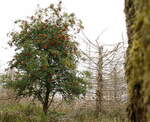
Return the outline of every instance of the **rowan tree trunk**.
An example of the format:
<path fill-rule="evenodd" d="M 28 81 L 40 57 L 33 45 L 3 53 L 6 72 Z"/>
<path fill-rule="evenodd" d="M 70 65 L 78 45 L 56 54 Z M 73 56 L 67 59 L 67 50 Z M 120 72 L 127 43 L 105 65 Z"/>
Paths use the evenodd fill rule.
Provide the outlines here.
<path fill-rule="evenodd" d="M 43 111 L 45 114 L 46 116 L 48 111 L 49 105 L 49 98 L 50 90 L 48 86 L 47 87 L 46 91 L 47 90 L 46 92 L 44 101 L 43 106 Z"/>
<path fill-rule="evenodd" d="M 150 0 L 125 0 L 125 8 L 126 20 L 128 39 L 129 39 L 127 52 L 126 63 L 125 70 L 126 68 L 126 77 L 128 85 L 129 103 L 127 110 L 128 112 L 129 121 L 132 122 L 150 122 Z"/>

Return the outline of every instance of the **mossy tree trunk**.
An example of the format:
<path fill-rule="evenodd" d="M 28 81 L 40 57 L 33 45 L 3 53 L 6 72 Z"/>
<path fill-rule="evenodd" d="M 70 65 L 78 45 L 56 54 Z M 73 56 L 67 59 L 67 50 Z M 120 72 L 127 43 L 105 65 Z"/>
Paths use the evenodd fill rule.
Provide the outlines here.
<path fill-rule="evenodd" d="M 130 121 L 133 122 L 150 122 L 150 0 L 125 0 L 125 12 L 126 16 L 127 32 L 129 41 L 128 42 L 129 46 L 128 44 L 126 63 L 126 67 L 125 65 L 126 71 L 126 76 L 128 84 L 129 102 L 128 109 L 128 116 Z"/>

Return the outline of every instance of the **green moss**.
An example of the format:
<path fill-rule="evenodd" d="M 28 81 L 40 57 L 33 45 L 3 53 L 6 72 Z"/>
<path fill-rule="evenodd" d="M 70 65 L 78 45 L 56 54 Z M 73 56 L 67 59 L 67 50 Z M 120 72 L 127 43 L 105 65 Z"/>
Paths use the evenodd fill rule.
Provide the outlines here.
<path fill-rule="evenodd" d="M 126 77 L 128 84 L 129 99 L 128 112 L 129 117 L 132 122 L 150 122 L 150 94 L 150 8 L 150 0 L 126 0 L 125 5 L 125 9 L 127 26 L 129 41 L 129 46 L 127 50 L 126 69 Z M 147 119 L 146 117 L 147 114 Z"/>

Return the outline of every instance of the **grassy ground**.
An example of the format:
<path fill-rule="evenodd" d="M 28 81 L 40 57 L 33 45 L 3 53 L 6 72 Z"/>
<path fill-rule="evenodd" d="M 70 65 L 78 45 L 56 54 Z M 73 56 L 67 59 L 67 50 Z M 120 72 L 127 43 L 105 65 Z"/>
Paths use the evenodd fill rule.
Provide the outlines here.
<path fill-rule="evenodd" d="M 110 111 L 104 112 L 99 115 L 99 117 L 96 117 L 95 114 L 94 108 L 92 105 L 90 106 L 81 105 L 77 104 L 72 104 L 68 105 L 66 104 L 62 104 L 61 106 L 54 110 L 55 106 L 54 108 L 55 105 L 48 111 L 48 115 L 46 117 L 44 114 L 41 107 L 31 103 L 13 104 L 8 103 L 2 104 L 0 102 L 0 122 L 128 122 L 126 121 L 125 121 L 125 117 L 121 115 L 121 110 Z"/>

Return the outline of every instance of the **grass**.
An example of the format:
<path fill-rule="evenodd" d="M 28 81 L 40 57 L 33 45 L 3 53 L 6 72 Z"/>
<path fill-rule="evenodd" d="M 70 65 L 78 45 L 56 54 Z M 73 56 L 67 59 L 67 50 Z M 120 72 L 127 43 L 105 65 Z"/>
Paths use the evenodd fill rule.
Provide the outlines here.
<path fill-rule="evenodd" d="M 96 117 L 94 108 L 92 105 L 87 107 L 86 105 L 86 107 L 82 105 L 76 104 L 73 103 L 69 105 L 67 104 L 63 104 L 58 108 L 55 110 L 52 109 L 52 108 L 48 111 L 48 115 L 46 117 L 44 114 L 41 107 L 37 105 L 30 103 L 24 103 L 22 104 L 0 104 L 0 122 L 127 122 L 124 117 L 120 114 L 120 110 L 118 111 L 103 112 L 97 117 Z"/>

